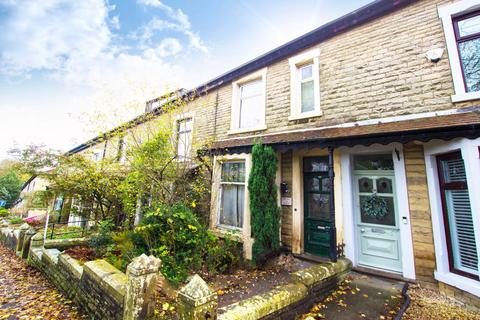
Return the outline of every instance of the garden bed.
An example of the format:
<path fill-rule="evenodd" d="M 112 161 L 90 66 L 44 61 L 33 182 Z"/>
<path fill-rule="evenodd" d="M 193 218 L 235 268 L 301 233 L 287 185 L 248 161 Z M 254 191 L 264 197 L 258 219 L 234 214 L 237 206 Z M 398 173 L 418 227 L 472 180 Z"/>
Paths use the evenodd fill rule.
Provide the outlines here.
<path fill-rule="evenodd" d="M 291 281 L 291 273 L 314 265 L 309 262 L 297 259 L 290 255 L 283 255 L 271 260 L 262 268 L 250 270 L 243 269 L 239 269 L 230 274 L 221 274 L 208 279 L 208 284 L 213 290 L 217 292 L 218 298 L 218 306 L 222 307 L 241 300 L 269 291 L 278 285 L 282 285 Z"/>

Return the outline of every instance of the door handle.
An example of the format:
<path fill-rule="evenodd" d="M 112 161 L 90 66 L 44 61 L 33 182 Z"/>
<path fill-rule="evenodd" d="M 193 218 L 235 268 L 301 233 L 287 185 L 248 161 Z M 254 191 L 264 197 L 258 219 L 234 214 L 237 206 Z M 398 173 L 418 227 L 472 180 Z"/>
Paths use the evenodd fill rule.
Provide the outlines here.
<path fill-rule="evenodd" d="M 317 229 L 320 230 L 326 230 L 326 227 L 324 226 L 317 226 Z"/>
<path fill-rule="evenodd" d="M 364 233 L 366 231 L 364 230 L 366 229 L 362 228 L 360 229 L 361 233 Z"/>

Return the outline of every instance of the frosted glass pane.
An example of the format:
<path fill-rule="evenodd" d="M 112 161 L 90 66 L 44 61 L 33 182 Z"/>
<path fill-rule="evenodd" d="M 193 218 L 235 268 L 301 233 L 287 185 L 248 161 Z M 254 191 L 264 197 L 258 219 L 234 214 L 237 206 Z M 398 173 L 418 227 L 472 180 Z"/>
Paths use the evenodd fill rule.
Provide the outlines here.
<path fill-rule="evenodd" d="M 314 81 L 312 80 L 313 81 L 303 82 L 301 85 L 301 111 L 304 112 L 314 111 Z"/>
<path fill-rule="evenodd" d="M 222 182 L 245 182 L 245 163 L 243 162 L 227 162 L 222 164 Z"/>
<path fill-rule="evenodd" d="M 463 68 L 464 75 L 466 86 L 467 92 L 480 92 L 480 39 L 476 39 L 474 40 L 466 41 L 459 44 L 459 48 L 460 56 Z"/>

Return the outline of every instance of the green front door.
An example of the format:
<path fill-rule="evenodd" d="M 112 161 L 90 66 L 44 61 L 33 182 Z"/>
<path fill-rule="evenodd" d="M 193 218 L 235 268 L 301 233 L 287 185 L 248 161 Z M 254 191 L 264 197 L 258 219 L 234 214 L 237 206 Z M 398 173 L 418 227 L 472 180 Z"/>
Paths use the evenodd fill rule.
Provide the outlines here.
<path fill-rule="evenodd" d="M 330 195 L 331 189 L 328 174 L 328 157 L 310 157 L 304 159 L 303 168 L 304 190 L 304 244 L 305 252 L 324 257 L 330 257 L 331 228 L 333 223 L 330 220 Z"/>

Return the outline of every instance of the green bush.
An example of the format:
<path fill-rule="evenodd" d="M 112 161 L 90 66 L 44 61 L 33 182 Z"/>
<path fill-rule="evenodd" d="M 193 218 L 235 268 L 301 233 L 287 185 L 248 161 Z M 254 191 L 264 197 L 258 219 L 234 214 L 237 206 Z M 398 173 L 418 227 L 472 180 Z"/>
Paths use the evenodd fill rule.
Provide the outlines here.
<path fill-rule="evenodd" d="M 252 248 L 254 261 L 258 263 L 267 255 L 278 251 L 280 244 L 279 234 L 280 226 L 280 209 L 277 202 L 277 188 L 275 182 L 277 167 L 277 158 L 274 150 L 270 147 L 259 144 L 255 144 L 252 149 L 252 168 L 248 182 L 248 188 L 250 196 L 250 206 L 252 223 L 252 234 L 255 240 Z"/>
<path fill-rule="evenodd" d="M 23 219 L 20 217 L 15 216 L 13 217 L 8 218 L 9 223 L 12 224 L 19 224 L 23 223 Z"/>
<path fill-rule="evenodd" d="M 3 218 L 9 216 L 9 214 L 10 214 L 8 210 L 2 207 L 0 207 L 0 218 Z"/>
<path fill-rule="evenodd" d="M 109 247 L 108 245 L 105 255 L 105 259 L 111 264 L 117 268 L 125 272 L 128 265 L 132 260 L 134 258 L 146 252 L 138 244 L 138 235 L 133 231 L 124 231 L 114 234 L 112 238 L 113 242 Z"/>
<path fill-rule="evenodd" d="M 162 272 L 167 279 L 176 285 L 186 280 L 189 274 L 200 270 L 207 271 L 211 274 L 222 272 L 239 262 L 239 245 L 229 238 L 221 241 L 207 230 L 199 221 L 196 215 L 186 206 L 182 204 L 177 204 L 172 206 L 159 206 L 146 214 L 140 225 L 134 230 L 141 237 L 136 239 L 137 250 L 149 252 L 162 259 Z"/>
<path fill-rule="evenodd" d="M 109 246 L 114 243 L 113 238 L 114 232 L 113 234 L 114 224 L 111 220 L 103 220 L 98 223 L 98 232 L 91 237 L 90 244 L 95 250 L 98 255 L 103 256 L 106 252 Z"/>

